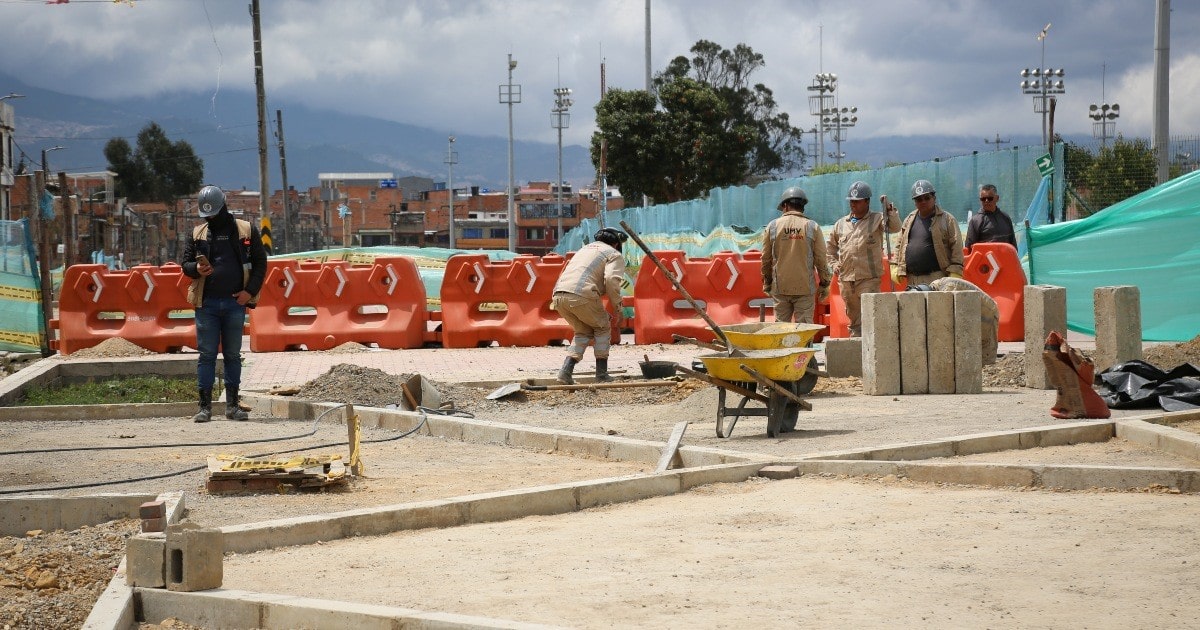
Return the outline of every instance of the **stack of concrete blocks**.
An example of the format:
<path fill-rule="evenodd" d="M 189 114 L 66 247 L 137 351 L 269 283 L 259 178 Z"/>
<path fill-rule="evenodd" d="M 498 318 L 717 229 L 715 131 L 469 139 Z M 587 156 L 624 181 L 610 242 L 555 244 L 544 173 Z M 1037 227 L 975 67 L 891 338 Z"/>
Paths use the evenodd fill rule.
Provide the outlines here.
<path fill-rule="evenodd" d="M 1065 337 L 1067 333 L 1066 310 L 1066 288 L 1049 285 L 1025 285 L 1024 290 L 1024 303 L 1025 387 L 1035 389 L 1055 389 L 1055 385 L 1047 373 L 1042 354 L 1042 349 L 1050 332 L 1055 331 Z"/>
<path fill-rule="evenodd" d="M 219 529 L 203 527 L 194 523 L 184 521 L 167 526 L 165 533 L 143 533 L 131 538 L 127 546 L 127 581 L 129 585 L 147 588 L 165 588 L 171 591 L 189 592 L 219 588 L 223 579 L 223 535 Z"/>
<path fill-rule="evenodd" d="M 1140 312 L 1140 291 L 1137 286 L 1126 285 L 1122 286 L 1097 287 L 1093 292 L 1094 306 L 1096 351 L 1094 358 L 1095 369 L 1097 373 L 1121 363 L 1142 358 L 1142 328 Z M 1167 370 L 1176 366 L 1157 366 Z"/>
<path fill-rule="evenodd" d="M 861 363 L 864 391 L 867 395 L 982 393 L 981 310 L 980 294 L 974 291 L 952 292 L 914 292 L 871 294 L 863 295 L 863 329 Z"/>
<path fill-rule="evenodd" d="M 141 519 L 141 532 L 148 533 L 164 532 L 167 520 L 166 515 L 166 502 L 161 499 L 144 503 L 139 506 L 139 516 Z"/>
<path fill-rule="evenodd" d="M 862 340 L 859 336 L 853 338 L 825 338 L 824 346 L 826 370 L 829 376 L 834 378 L 849 377 L 862 377 Z"/>

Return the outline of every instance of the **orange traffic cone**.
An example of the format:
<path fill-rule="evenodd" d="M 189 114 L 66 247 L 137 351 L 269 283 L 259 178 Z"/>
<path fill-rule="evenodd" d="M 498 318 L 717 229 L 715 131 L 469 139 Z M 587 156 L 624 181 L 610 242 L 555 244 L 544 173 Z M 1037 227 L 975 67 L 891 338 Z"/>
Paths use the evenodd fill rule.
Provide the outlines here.
<path fill-rule="evenodd" d="M 1043 359 L 1047 374 L 1057 391 L 1057 399 L 1050 412 L 1053 417 L 1063 419 L 1089 418 L 1100 419 L 1109 418 L 1111 413 L 1105 402 L 1092 388 L 1095 368 L 1093 363 L 1068 344 L 1063 336 L 1053 330 L 1047 337 L 1043 353 Z"/>

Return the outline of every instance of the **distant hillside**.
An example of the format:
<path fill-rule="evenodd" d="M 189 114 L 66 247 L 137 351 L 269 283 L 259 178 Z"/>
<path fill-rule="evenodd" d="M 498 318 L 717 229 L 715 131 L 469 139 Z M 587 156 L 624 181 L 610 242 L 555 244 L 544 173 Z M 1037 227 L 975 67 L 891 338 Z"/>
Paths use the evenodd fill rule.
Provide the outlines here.
<path fill-rule="evenodd" d="M 212 94 L 174 94 L 156 98 L 103 101 L 31 87 L 0 73 L 0 93 L 18 92 L 27 98 L 8 101 L 16 111 L 18 155 L 39 163 L 41 150 L 60 144 L 65 149 L 48 154 L 51 170 L 94 171 L 106 168 L 102 147 L 109 139 L 122 135 L 134 143 L 137 132 L 150 121 L 158 122 L 172 140 L 187 140 L 204 161 L 206 181 L 231 189 L 258 190 L 257 114 L 253 94 L 224 90 L 214 99 Z M 294 104 L 268 101 L 269 178 L 272 191 L 281 187 L 275 118 L 277 109 L 282 111 L 289 185 L 301 190 L 316 185 L 319 172 L 393 171 L 398 177 L 413 175 L 446 181 L 447 132 L 365 117 L 315 110 Z M 881 167 L 889 163 L 908 163 L 996 149 L 982 137 L 926 136 L 857 139 L 851 131 L 850 140 L 842 143 L 845 159 Z M 507 138 L 455 134 L 459 161 L 454 170 L 455 184 L 503 189 L 507 180 Z M 514 145 L 516 182 L 551 181 L 557 176 L 557 148 L 555 144 L 517 141 Z M 577 184 L 591 182 L 595 177 L 586 146 L 564 146 L 563 157 L 564 179 Z M 1002 148 L 1039 143 L 1040 136 L 1006 136 Z M 825 152 L 835 152 L 836 145 L 826 141 Z M 1090 138 L 1069 139 L 1088 142 Z"/>

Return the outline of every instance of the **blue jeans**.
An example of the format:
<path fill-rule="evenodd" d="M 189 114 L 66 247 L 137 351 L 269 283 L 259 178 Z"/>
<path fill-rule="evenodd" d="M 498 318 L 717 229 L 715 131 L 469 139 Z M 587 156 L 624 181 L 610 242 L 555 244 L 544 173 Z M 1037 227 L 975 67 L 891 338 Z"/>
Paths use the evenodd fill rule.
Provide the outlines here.
<path fill-rule="evenodd" d="M 240 352 L 247 308 L 237 303 L 233 297 L 204 297 L 202 306 L 195 309 L 195 321 L 197 336 L 197 348 L 199 352 L 198 369 L 198 387 L 202 390 L 213 389 L 215 379 L 216 357 L 219 346 L 222 351 L 224 360 L 224 375 L 227 387 L 236 387 L 240 386 L 241 364 L 241 356 Z"/>

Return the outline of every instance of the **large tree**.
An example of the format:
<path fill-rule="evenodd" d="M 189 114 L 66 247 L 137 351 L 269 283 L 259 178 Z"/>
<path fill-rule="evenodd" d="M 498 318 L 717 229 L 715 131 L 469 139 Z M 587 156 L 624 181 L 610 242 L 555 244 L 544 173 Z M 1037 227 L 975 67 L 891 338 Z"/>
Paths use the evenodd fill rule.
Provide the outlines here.
<path fill-rule="evenodd" d="M 151 122 L 138 133 L 136 148 L 131 148 L 127 140 L 123 138 L 113 138 L 105 145 L 104 154 L 109 163 L 109 169 L 117 174 L 117 194 L 133 202 L 160 202 L 171 205 L 177 198 L 193 194 L 198 190 L 203 179 L 203 161 L 196 156 L 190 143 L 183 141 L 171 142 L 162 128 L 157 123 Z"/>
<path fill-rule="evenodd" d="M 692 57 L 678 56 L 654 80 L 655 91 L 611 89 L 596 106 L 598 131 L 592 136 L 592 161 L 599 166 L 602 141 L 607 144 L 607 171 L 610 182 L 620 188 L 627 202 L 635 205 L 644 194 L 661 203 L 699 197 L 713 187 L 755 183 L 800 169 L 804 159 L 801 131 L 791 125 L 787 113 L 779 112 L 771 90 L 760 84 L 750 85 L 749 77 L 764 64 L 763 57 L 742 43 L 730 51 L 703 39 L 691 47 Z"/>
<path fill-rule="evenodd" d="M 1144 139 L 1127 139 L 1119 135 L 1114 140 L 1094 153 L 1072 143 L 1066 143 L 1065 164 L 1067 183 L 1086 204 L 1083 215 L 1098 211 L 1156 186 L 1157 159 L 1149 142 Z M 1176 177 L 1181 169 L 1176 163 L 1170 166 L 1169 177 Z"/>

